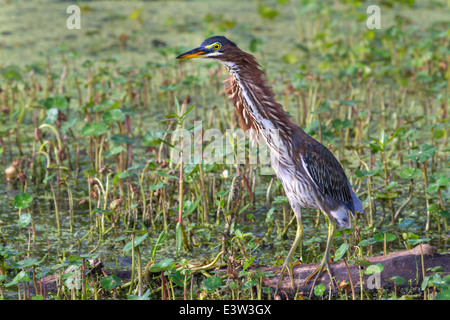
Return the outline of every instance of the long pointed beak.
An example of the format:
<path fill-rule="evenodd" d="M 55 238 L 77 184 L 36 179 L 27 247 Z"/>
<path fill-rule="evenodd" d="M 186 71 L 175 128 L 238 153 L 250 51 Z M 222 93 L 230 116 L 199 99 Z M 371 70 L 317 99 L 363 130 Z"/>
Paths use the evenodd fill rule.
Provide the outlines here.
<path fill-rule="evenodd" d="M 184 53 L 176 57 L 176 59 L 183 60 L 187 59 L 196 58 L 204 56 L 209 52 L 200 47 L 194 49 Z"/>

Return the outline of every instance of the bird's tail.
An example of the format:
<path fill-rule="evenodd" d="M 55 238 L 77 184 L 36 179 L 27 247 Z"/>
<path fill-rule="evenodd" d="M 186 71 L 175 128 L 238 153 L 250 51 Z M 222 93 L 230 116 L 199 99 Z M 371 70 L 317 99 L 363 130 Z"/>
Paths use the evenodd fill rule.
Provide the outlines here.
<path fill-rule="evenodd" d="M 356 195 L 353 190 L 352 187 L 348 181 L 348 186 L 349 186 L 353 202 L 354 210 L 359 212 L 364 213 L 362 202 L 360 200 Z M 353 211 L 352 214 L 354 214 Z"/>

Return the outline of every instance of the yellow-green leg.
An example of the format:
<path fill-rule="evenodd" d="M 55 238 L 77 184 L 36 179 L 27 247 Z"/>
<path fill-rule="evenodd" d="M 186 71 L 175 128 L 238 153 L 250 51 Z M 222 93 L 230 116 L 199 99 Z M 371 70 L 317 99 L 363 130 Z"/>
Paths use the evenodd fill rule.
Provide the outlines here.
<path fill-rule="evenodd" d="M 289 252 L 287 256 L 284 261 L 281 271 L 280 278 L 277 285 L 274 296 L 275 297 L 277 296 L 279 287 L 282 280 L 284 276 L 284 273 L 288 270 L 292 286 L 294 289 L 294 281 L 292 273 L 291 260 L 298 246 L 301 242 L 301 241 L 303 234 L 303 227 L 301 217 L 298 216 L 300 215 L 296 215 L 297 221 L 297 227 L 296 236 Z"/>
<path fill-rule="evenodd" d="M 312 293 L 318 279 L 321 275 L 324 270 L 327 270 L 328 273 L 330 278 L 331 283 L 333 283 L 333 277 L 328 263 L 330 254 L 330 252 L 336 227 L 334 222 L 330 219 L 327 220 L 329 221 L 328 228 L 328 232 L 326 249 L 324 255 L 324 256 L 319 266 L 315 269 L 313 273 L 306 278 L 305 283 L 306 284 L 313 276 L 317 274 L 317 275 L 311 288 L 310 297 Z"/>

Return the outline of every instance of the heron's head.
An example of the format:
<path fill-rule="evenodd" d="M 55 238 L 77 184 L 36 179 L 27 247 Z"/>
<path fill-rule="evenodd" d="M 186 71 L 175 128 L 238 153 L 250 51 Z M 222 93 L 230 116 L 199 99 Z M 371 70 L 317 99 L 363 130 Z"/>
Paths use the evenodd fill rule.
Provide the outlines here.
<path fill-rule="evenodd" d="M 205 40 L 204 40 L 200 46 L 196 48 L 182 54 L 176 58 L 181 60 L 195 58 L 207 58 L 217 60 L 223 62 L 234 62 L 234 57 L 242 52 L 235 44 L 223 36 L 214 36 Z"/>

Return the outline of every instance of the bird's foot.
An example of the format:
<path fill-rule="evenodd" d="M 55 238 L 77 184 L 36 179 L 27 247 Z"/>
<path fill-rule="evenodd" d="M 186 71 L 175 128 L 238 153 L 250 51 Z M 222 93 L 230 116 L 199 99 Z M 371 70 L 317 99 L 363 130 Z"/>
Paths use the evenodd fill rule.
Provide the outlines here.
<path fill-rule="evenodd" d="M 292 271 L 294 266 L 298 264 L 296 263 L 292 263 L 285 261 L 282 266 L 279 272 L 280 274 L 280 276 L 274 295 L 275 298 L 278 295 L 279 287 L 284 277 L 286 271 L 288 271 L 289 276 L 291 283 L 292 288 L 295 288 L 294 280 Z"/>
<path fill-rule="evenodd" d="M 329 264 L 327 259 L 323 259 L 320 264 L 305 280 L 305 285 L 309 280 L 316 275 L 316 276 L 312 285 L 310 292 L 309 298 L 311 298 L 313 292 L 316 285 L 318 279 L 320 278 L 323 271 L 327 270 L 329 277 L 330 277 L 331 285 L 335 285 L 334 283 L 335 281 L 330 269 Z"/>

